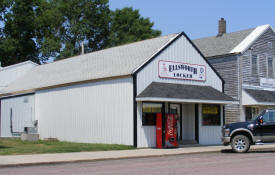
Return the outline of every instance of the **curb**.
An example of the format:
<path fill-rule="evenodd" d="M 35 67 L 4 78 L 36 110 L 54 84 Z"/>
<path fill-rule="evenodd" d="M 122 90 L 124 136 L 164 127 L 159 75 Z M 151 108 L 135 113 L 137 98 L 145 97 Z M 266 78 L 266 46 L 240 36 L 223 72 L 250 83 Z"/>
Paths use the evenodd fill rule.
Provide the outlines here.
<path fill-rule="evenodd" d="M 77 160 L 61 161 L 40 162 L 34 163 L 19 163 L 15 164 L 11 163 L 12 164 L 2 165 L 0 163 L 0 168 L 18 167 L 22 166 L 26 166 L 45 165 L 49 165 L 73 163 L 90 162 L 102 161 L 109 160 L 118 160 L 129 159 L 142 158 L 161 157 L 181 155 L 199 154 L 204 153 L 211 153 L 220 152 L 223 150 L 213 150 L 209 151 L 204 151 L 194 152 L 176 153 L 170 153 L 172 154 L 167 153 L 156 155 L 141 155 L 125 157 L 107 158 L 86 159 Z"/>
<path fill-rule="evenodd" d="M 5 168 L 16 167 L 27 166 L 46 165 L 52 165 L 72 163 L 88 162 L 92 162 L 110 160 L 120 160 L 127 159 L 144 158 L 159 157 L 174 156 L 181 155 L 200 154 L 204 153 L 206 154 L 211 153 L 215 153 L 219 152 L 224 153 L 234 153 L 230 150 L 232 149 L 217 149 L 219 150 L 215 150 L 203 151 L 190 152 L 174 153 L 167 153 L 152 155 L 136 155 L 125 157 L 106 158 L 84 159 L 75 160 L 61 161 L 54 161 L 44 162 L 26 163 L 14 163 L 3 165 L 0 164 L 0 168 Z M 251 148 L 250 151 L 260 150 L 264 150 L 263 151 L 271 149 L 272 148 Z"/>

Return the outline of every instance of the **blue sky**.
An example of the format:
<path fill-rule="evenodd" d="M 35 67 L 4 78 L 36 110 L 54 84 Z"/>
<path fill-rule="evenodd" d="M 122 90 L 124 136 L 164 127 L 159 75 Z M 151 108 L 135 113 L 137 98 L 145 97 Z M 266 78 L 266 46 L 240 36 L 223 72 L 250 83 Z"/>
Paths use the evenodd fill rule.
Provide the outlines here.
<path fill-rule="evenodd" d="M 154 28 L 161 30 L 163 35 L 180 32 L 183 31 L 192 39 L 216 35 L 217 34 L 218 20 L 223 16 L 227 22 L 227 32 L 232 32 L 255 27 L 259 25 L 270 24 L 274 30 L 275 24 L 275 0 L 169 0 L 110 0 L 110 8 L 113 10 L 117 8 L 130 7 L 140 10 L 140 14 L 144 17 L 148 17 L 155 23 Z"/>

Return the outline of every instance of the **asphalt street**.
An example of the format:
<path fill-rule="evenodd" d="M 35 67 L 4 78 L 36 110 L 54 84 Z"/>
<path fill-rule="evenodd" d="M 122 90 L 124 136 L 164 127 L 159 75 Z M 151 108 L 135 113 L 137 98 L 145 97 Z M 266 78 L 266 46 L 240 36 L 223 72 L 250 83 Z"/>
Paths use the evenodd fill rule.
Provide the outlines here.
<path fill-rule="evenodd" d="M 186 175 L 190 174 L 195 175 L 218 175 L 249 174 L 274 175 L 275 149 L 271 150 L 253 151 L 249 153 L 243 154 L 238 154 L 226 151 L 219 153 L 206 153 L 172 156 L 144 158 L 113 160 L 74 163 L 50 165 L 28 166 L 1 168 L 0 171 L 0 175 L 31 175 L 29 174 L 38 175 L 52 175 L 56 174 L 61 175 L 105 175 L 109 174 L 116 175 L 166 175 L 170 174 L 177 175 Z"/>

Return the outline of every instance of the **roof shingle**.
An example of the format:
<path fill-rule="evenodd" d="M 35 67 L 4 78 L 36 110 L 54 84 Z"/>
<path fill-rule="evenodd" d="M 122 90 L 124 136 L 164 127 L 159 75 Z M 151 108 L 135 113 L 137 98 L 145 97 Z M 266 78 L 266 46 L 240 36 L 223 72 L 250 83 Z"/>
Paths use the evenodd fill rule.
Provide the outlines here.
<path fill-rule="evenodd" d="M 251 28 L 253 29 L 249 29 L 236 32 L 228 33 L 226 33 L 221 36 L 215 36 L 197 39 L 193 40 L 194 43 L 200 50 L 204 55 L 206 57 L 211 57 L 219 55 L 224 55 L 229 54 L 231 50 L 235 48 L 238 44 L 248 36 L 255 28 Z"/>
<path fill-rule="evenodd" d="M 5 94 L 21 91 L 33 90 L 41 88 L 70 83 L 91 80 L 128 75 L 132 74 L 134 70 L 140 66 L 153 56 L 158 51 L 177 36 L 180 34 L 170 34 L 172 35 L 163 36 L 155 38 L 137 42 L 130 44 L 115 47 L 78 56 L 55 62 L 37 66 L 33 68 L 13 83 L 11 84 L 0 93 Z"/>

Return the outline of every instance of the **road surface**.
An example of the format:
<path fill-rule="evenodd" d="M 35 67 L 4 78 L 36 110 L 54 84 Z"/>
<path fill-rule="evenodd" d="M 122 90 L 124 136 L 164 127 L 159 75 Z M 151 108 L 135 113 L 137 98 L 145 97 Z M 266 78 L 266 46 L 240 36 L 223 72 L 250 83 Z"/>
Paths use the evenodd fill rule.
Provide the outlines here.
<path fill-rule="evenodd" d="M 62 164 L 50 165 L 28 166 L 1 168 L 0 171 L 0 175 L 31 175 L 29 174 L 38 175 L 52 175 L 56 174 L 61 175 L 110 175 L 108 174 L 117 175 L 186 175 L 190 174 L 195 175 L 221 175 L 244 174 L 274 175 L 275 169 L 275 150 L 265 150 L 261 151 L 255 151 L 245 154 L 236 154 L 229 151 L 221 153 L 208 153 L 160 157 L 142 158 L 115 160 L 111 160 L 92 162 L 85 162 Z"/>

